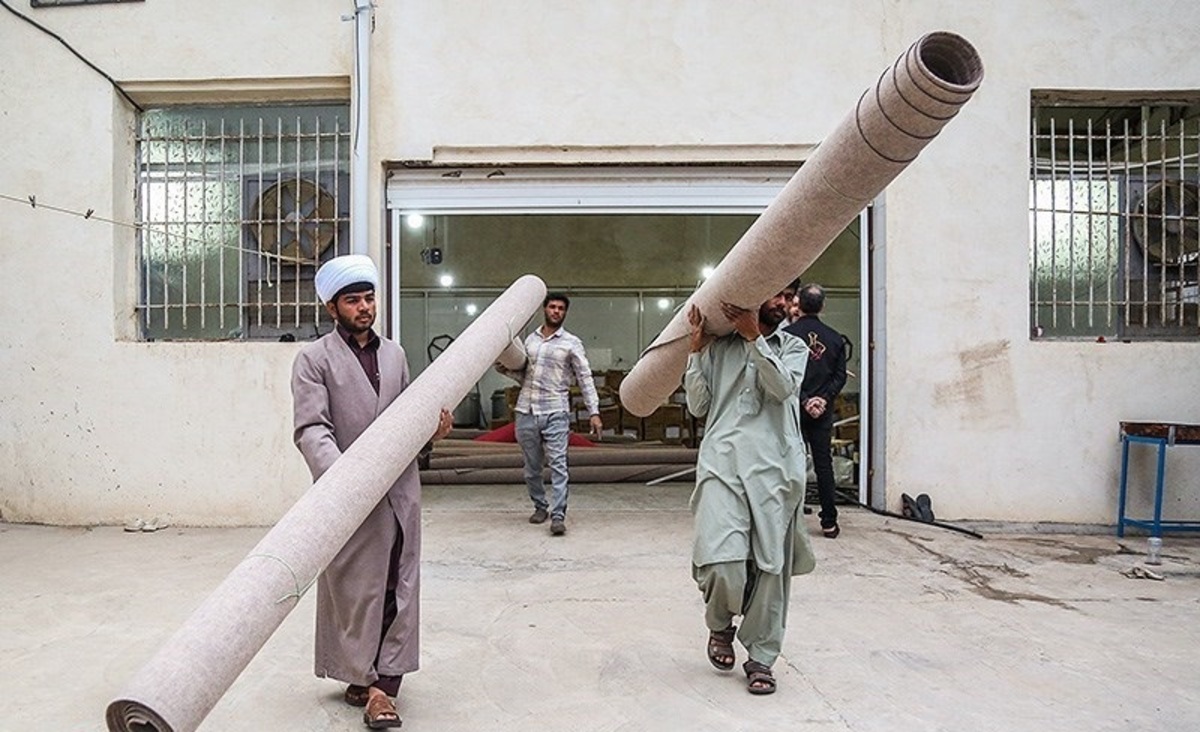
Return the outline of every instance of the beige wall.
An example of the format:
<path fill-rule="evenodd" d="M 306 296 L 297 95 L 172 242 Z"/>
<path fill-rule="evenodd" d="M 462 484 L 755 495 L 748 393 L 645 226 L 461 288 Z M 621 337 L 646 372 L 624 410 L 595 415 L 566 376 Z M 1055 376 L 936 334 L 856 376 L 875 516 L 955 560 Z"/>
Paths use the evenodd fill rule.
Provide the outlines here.
<path fill-rule="evenodd" d="M 123 228 L 0 201 L 0 248 L 7 287 L 2 300 L 11 323 L 0 339 L 0 515 L 7 520 L 75 524 L 122 522 L 134 516 L 162 516 L 178 522 L 225 525 L 269 523 L 283 513 L 307 486 L 307 471 L 290 441 L 289 371 L 295 348 L 284 344 L 123 342 L 135 331 L 132 318 L 137 290 L 133 232 Z M 349 26 L 337 20 L 343 9 L 319 0 L 254 4 L 238 2 L 160 2 L 35 10 L 16 4 L 21 11 L 68 39 L 82 54 L 121 80 L 207 80 L 225 77 L 278 77 L 350 73 Z M 128 222 L 133 220 L 132 115 L 107 82 L 54 41 L 6 12 L 0 12 L 0 134 L 9 143 L 0 148 L 0 194 L 37 197 L 40 202 Z M 310 49 L 304 53 L 278 41 L 280 22 Z M 254 41 L 251 34 L 265 34 L 272 42 Z"/>
<path fill-rule="evenodd" d="M 372 160 L 451 160 L 466 153 L 504 163 L 515 156 L 543 162 L 737 160 L 739 145 L 785 146 L 818 143 L 885 66 L 926 29 L 955 29 L 977 45 L 988 71 L 981 92 L 887 193 L 886 245 L 880 250 L 888 311 L 879 336 L 886 349 L 886 492 L 894 508 L 900 492 L 930 492 L 940 517 L 1111 523 L 1115 509 L 1118 419 L 1200 420 L 1196 375 L 1197 344 L 1031 343 L 1028 339 L 1027 119 L 1030 87 L 1200 88 L 1191 29 L 1200 24 L 1200 5 L 1191 2 L 1101 1 L 754 3 L 675 1 L 584 4 L 402 1 L 380 3 L 372 54 Z M 0 340 L 0 512 L 9 520 L 88 524 L 159 514 L 183 524 L 271 523 L 307 485 L 307 475 L 291 443 L 287 377 L 295 347 L 277 344 L 146 344 L 120 341 L 129 328 L 132 233 L 127 230 L 0 201 L 0 239 L 9 325 Z M 234 78 L 345 77 L 351 73 L 352 26 L 339 20 L 351 5 L 317 0 L 154 2 L 24 11 L 52 28 L 117 79 L 142 82 L 182 80 L 204 89 Z M 0 192 L 131 221 L 130 118 L 106 82 L 48 38 L 4 12 L 0 17 Z M 1180 449 L 1170 458 L 1179 512 L 1200 517 L 1200 461 Z M 383 192 L 375 185 L 370 206 L 381 213 Z M 379 240 L 383 214 L 372 218 L 372 242 Z"/>

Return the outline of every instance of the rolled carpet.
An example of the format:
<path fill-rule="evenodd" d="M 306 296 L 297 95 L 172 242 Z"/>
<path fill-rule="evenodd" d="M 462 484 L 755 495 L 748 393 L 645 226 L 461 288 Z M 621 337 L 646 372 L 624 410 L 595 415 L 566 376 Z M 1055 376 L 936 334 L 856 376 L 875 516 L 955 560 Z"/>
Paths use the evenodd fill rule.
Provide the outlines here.
<path fill-rule="evenodd" d="M 694 464 L 634 464 L 590 465 L 570 468 L 571 484 L 644 482 L 682 473 L 680 480 L 694 481 L 690 469 Z M 421 472 L 422 485 L 490 485 L 501 484 L 524 485 L 523 467 L 496 467 L 486 468 L 434 469 Z M 542 471 L 545 479 L 549 481 L 549 469 Z"/>
<path fill-rule="evenodd" d="M 601 465 L 631 465 L 694 464 L 698 453 L 697 449 L 682 447 L 611 447 L 572 449 L 568 449 L 568 461 L 572 479 L 578 481 L 575 469 L 582 466 Z M 521 468 L 524 463 L 523 455 L 518 451 L 469 455 L 440 455 L 436 447 L 429 460 L 429 470 L 449 470 L 495 468 Z"/>
<path fill-rule="evenodd" d="M 709 332 L 728 334 L 732 329 L 721 313 L 721 301 L 755 309 L 806 269 L 858 213 L 900 173 L 970 98 L 983 78 L 983 65 L 975 49 L 962 36 L 936 31 L 920 38 L 862 94 L 855 109 L 820 145 L 764 211 L 640 357 L 620 384 L 621 405 L 637 416 L 647 416 L 668 399 L 682 379 L 689 348 L 688 312 L 694 303 L 706 318 Z"/>
<path fill-rule="evenodd" d="M 523 322 L 539 309 L 547 288 L 539 278 L 526 274 L 505 291 L 374 422 L 279 521 L 134 677 L 107 709 L 106 720 L 111 732 L 193 732 L 324 569 L 435 431 L 442 408 L 452 410 L 512 342 L 509 322 Z"/>

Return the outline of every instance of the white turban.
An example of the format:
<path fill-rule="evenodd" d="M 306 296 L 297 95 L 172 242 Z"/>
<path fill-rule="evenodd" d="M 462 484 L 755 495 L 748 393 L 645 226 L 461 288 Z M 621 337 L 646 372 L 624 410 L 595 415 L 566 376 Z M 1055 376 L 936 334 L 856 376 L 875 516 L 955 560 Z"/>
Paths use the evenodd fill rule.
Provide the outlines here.
<path fill-rule="evenodd" d="M 315 275 L 315 286 L 317 294 L 322 302 L 330 302 L 340 290 L 349 285 L 364 282 L 369 283 L 378 290 L 378 272 L 374 263 L 368 255 L 353 254 L 335 257 L 320 267 Z"/>

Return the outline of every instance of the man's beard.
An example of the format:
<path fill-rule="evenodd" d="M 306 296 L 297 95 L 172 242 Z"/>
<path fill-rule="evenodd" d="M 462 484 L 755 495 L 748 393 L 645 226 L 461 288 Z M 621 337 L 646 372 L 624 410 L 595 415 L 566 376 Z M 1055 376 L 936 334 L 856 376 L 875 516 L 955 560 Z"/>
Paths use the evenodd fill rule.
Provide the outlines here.
<path fill-rule="evenodd" d="M 374 317 L 364 326 L 360 325 L 356 320 L 356 316 L 352 316 L 348 317 L 339 312 L 337 316 L 338 322 L 344 330 L 351 334 L 357 335 L 369 331 L 373 325 L 374 321 Z"/>
<path fill-rule="evenodd" d="M 771 308 L 764 305 L 759 311 L 759 322 L 768 327 L 776 327 L 783 321 L 786 316 L 786 309 L 782 307 L 775 308 Z"/>

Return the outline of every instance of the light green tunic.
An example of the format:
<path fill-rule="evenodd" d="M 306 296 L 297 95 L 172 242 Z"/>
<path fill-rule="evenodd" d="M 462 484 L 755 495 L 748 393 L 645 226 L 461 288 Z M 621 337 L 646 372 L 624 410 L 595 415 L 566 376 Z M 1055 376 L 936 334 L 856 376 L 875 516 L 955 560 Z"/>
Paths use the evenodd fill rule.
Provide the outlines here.
<path fill-rule="evenodd" d="M 808 359 L 808 349 L 802 340 L 781 330 L 750 343 L 735 332 L 717 339 L 698 354 L 690 354 L 684 378 L 688 409 L 694 416 L 708 416 L 698 458 L 697 484 L 690 503 L 696 521 L 692 563 L 697 566 L 753 558 L 760 571 L 775 574 L 783 572 L 788 528 L 794 527 L 792 575 L 811 572 L 816 565 L 802 516 L 797 515 L 803 506 L 806 479 L 804 449 L 799 430 L 800 418 L 799 389 Z"/>

